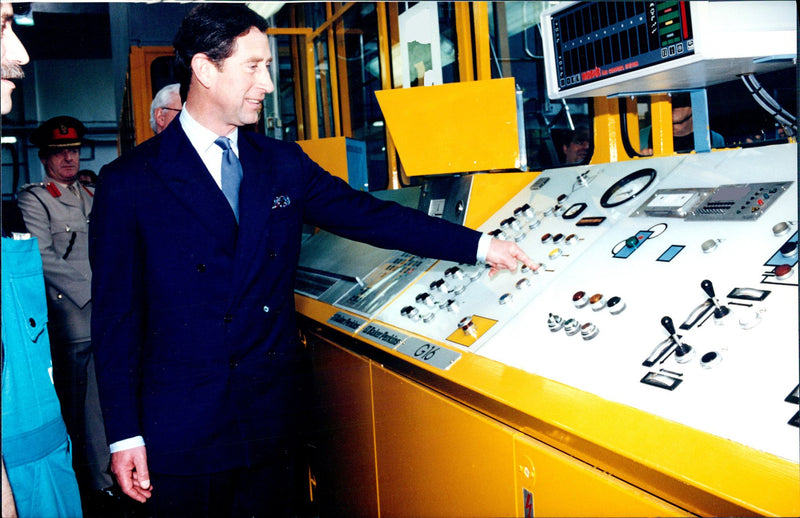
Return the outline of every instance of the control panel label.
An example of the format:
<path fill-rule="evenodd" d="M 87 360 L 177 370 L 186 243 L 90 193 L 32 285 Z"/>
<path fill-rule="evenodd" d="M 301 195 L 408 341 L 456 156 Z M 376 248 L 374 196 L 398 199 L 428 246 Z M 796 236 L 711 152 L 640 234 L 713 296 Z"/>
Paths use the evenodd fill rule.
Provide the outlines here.
<path fill-rule="evenodd" d="M 405 355 L 442 370 L 446 370 L 462 356 L 459 352 L 453 351 L 420 339 L 410 337 L 395 350 Z"/>
<path fill-rule="evenodd" d="M 370 323 L 358 333 L 364 338 L 380 345 L 385 346 L 391 349 L 395 349 L 399 345 L 405 340 L 407 339 L 407 335 L 403 334 L 382 326 L 372 323 Z"/>
<path fill-rule="evenodd" d="M 367 320 L 359 317 L 352 316 L 342 312 L 337 312 L 328 319 L 327 323 L 331 325 L 349 332 L 356 332 L 361 326 L 367 322 Z"/>

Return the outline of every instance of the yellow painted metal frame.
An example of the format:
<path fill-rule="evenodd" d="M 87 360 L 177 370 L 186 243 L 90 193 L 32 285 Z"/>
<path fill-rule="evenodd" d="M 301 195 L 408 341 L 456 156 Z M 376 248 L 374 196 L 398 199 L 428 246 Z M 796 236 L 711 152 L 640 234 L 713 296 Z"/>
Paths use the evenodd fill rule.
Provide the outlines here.
<path fill-rule="evenodd" d="M 306 121 L 310 112 L 308 103 L 304 103 L 304 92 L 306 92 L 305 98 L 314 92 L 314 107 L 316 104 L 315 83 L 307 84 L 303 79 L 303 70 L 307 71 L 311 66 L 313 78 L 313 46 L 311 50 L 312 62 L 308 61 L 307 49 L 312 31 L 307 28 L 268 28 L 266 34 L 275 36 L 280 35 L 293 36 L 290 40 L 293 80 L 295 86 L 294 90 L 295 110 L 297 117 L 297 125 L 298 139 L 304 139 L 311 138 Z M 295 24 L 295 12 L 291 11 L 292 24 Z M 306 49 L 301 53 L 300 48 Z"/>
<path fill-rule="evenodd" d="M 622 115 L 619 110 L 619 99 L 598 97 L 593 99 L 594 113 L 594 152 L 590 163 L 594 164 L 630 160 L 631 158 L 624 150 L 621 120 Z M 672 129 L 671 100 L 668 94 L 657 94 L 651 96 L 651 131 L 653 142 L 653 156 L 667 156 L 674 154 Z M 626 98 L 626 121 L 631 145 L 637 153 L 640 149 L 638 118 L 636 100 L 631 98 Z"/>
<path fill-rule="evenodd" d="M 337 70 L 338 97 L 338 103 L 340 107 L 338 118 L 342 136 L 352 137 L 351 115 L 349 97 L 348 70 L 346 53 L 342 50 L 345 48 L 345 30 L 343 20 L 337 19 L 334 30 L 335 36 L 335 62 Z"/>
<path fill-rule="evenodd" d="M 674 154 L 672 126 L 672 119 L 671 98 L 666 94 L 651 95 L 651 128 L 653 143 L 653 152 L 654 156 L 664 156 Z"/>
<path fill-rule="evenodd" d="M 472 5 L 474 32 L 476 75 L 477 80 L 488 80 L 492 78 L 491 71 L 491 55 L 488 14 L 488 2 L 473 2 Z"/>
<path fill-rule="evenodd" d="M 381 83 L 382 90 L 390 90 L 392 86 L 391 61 L 391 46 L 390 37 L 388 31 L 388 20 L 385 2 L 378 2 L 376 8 L 378 29 L 379 59 Z M 390 134 L 388 124 L 385 128 L 386 136 L 386 155 L 390 189 L 398 189 L 401 185 L 396 155 L 395 142 Z"/>
<path fill-rule="evenodd" d="M 617 99 L 611 99 L 599 97 L 593 99 L 594 105 L 594 151 L 590 163 L 604 163 L 620 161 L 629 158 L 625 152 L 622 140 L 619 109 Z"/>
<path fill-rule="evenodd" d="M 165 56 L 174 56 L 174 48 L 166 46 L 149 46 L 147 47 L 131 47 L 129 54 L 130 73 L 129 77 L 135 135 L 135 141 L 137 145 L 148 139 L 154 135 L 149 123 L 149 115 L 150 107 L 154 94 L 152 90 L 152 79 L 150 71 L 150 66 L 154 59 Z"/>
<path fill-rule="evenodd" d="M 460 81 L 470 81 L 474 80 L 473 62 L 472 34 L 470 16 L 470 2 L 454 2 L 456 24 L 458 67 Z"/>

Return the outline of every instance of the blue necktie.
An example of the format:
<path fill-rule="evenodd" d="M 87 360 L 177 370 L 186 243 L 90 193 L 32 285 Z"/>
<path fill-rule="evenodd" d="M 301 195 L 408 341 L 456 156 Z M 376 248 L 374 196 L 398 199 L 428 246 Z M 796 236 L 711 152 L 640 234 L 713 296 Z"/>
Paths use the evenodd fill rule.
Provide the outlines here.
<path fill-rule="evenodd" d="M 225 137 L 220 137 L 214 142 L 223 149 L 221 168 L 221 188 L 231 207 L 238 223 L 239 219 L 239 189 L 243 173 L 241 165 L 236 155 L 232 149 L 229 138 Z"/>

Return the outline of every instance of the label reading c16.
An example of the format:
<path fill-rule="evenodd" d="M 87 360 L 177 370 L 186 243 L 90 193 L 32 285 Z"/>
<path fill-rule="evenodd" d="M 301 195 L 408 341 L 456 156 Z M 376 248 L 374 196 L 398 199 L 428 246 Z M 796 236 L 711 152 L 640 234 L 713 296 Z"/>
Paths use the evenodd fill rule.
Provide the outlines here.
<path fill-rule="evenodd" d="M 461 357 L 461 353 L 415 338 L 410 337 L 395 350 L 398 352 L 439 369 L 446 370 Z"/>

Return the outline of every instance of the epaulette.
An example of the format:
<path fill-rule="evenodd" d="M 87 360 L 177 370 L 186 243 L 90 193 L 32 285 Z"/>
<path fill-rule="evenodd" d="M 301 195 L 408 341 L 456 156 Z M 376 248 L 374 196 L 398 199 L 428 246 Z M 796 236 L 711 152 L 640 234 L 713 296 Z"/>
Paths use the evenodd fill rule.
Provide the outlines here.
<path fill-rule="evenodd" d="M 45 189 L 55 198 L 59 198 L 62 194 L 57 185 L 51 182 L 38 182 L 24 185 L 20 190 L 25 190 L 29 191 L 35 187 L 40 187 Z"/>

